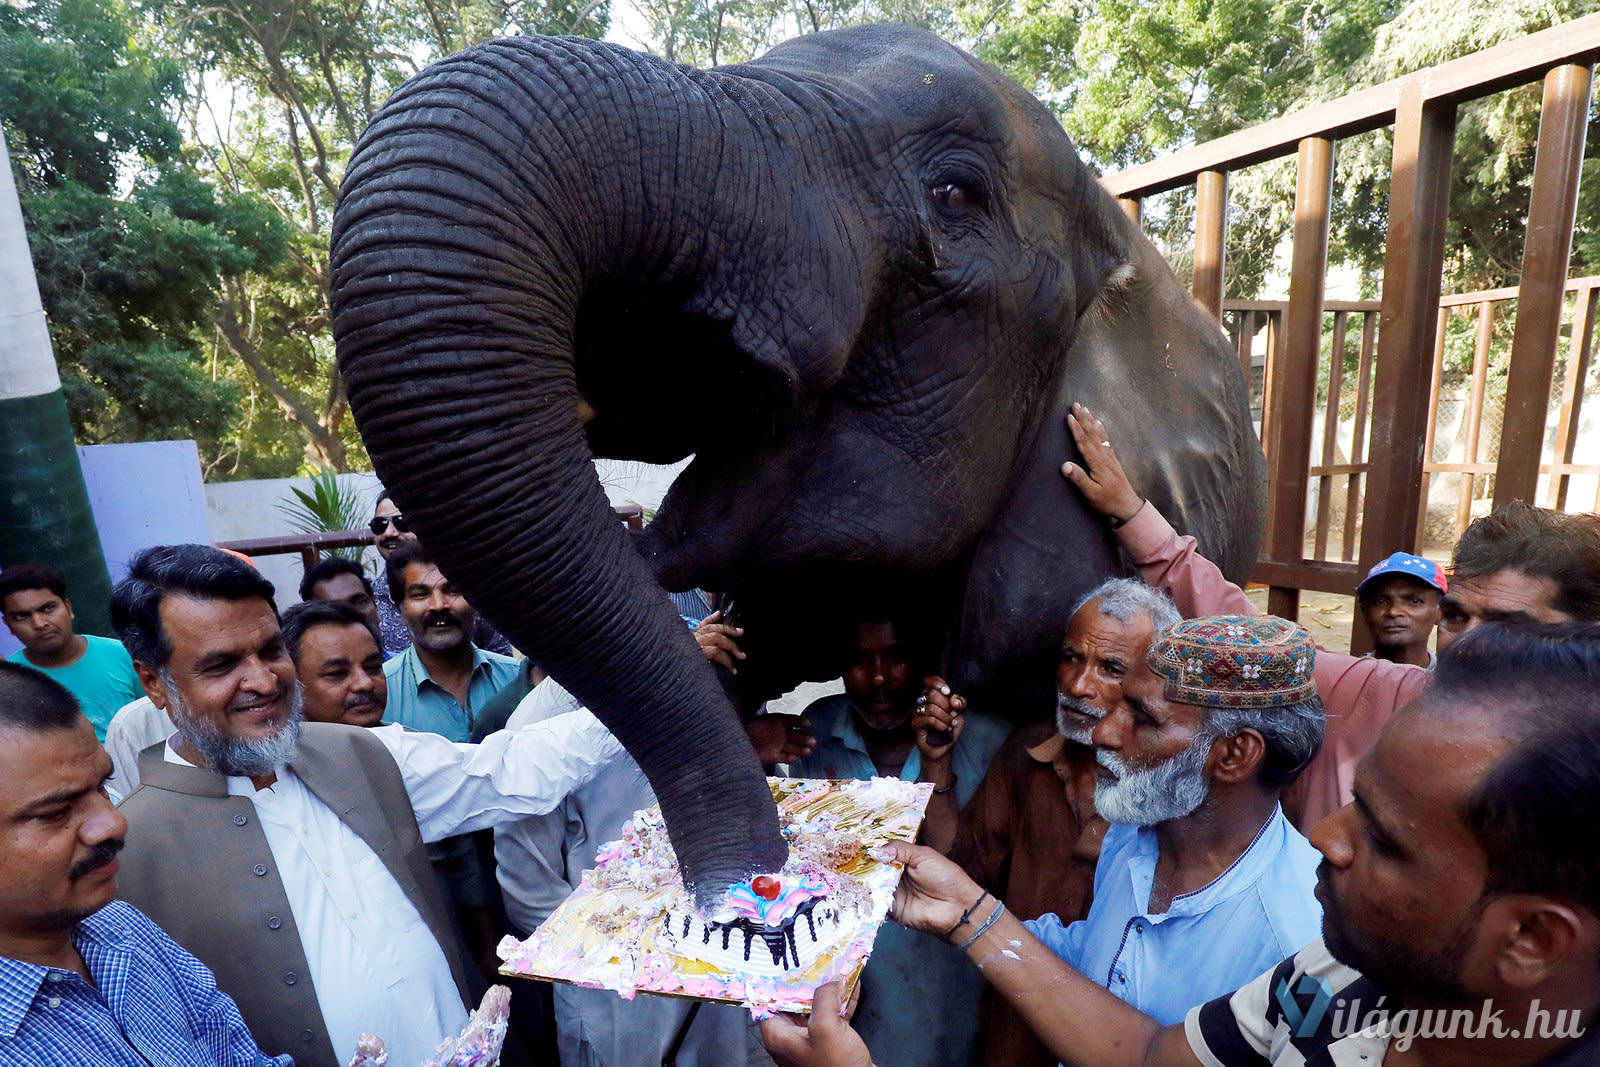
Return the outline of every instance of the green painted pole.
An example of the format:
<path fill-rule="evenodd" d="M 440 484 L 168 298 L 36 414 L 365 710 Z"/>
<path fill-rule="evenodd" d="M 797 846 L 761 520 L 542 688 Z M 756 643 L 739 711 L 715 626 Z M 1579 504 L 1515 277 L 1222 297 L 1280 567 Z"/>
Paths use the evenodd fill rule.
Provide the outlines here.
<path fill-rule="evenodd" d="M 0 135 L 0 565 L 36 561 L 52 566 L 65 576 L 79 632 L 112 636 L 109 614 L 110 579 L 91 511 L 39 294 L 8 153 Z"/>

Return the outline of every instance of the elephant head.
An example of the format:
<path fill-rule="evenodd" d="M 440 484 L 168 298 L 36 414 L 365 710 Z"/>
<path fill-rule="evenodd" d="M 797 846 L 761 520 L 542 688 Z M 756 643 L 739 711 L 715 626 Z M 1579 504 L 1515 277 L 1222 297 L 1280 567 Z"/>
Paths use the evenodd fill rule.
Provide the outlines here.
<path fill-rule="evenodd" d="M 1067 604 L 1092 581 L 1123 569 L 1112 542 L 1055 473 L 1068 449 L 1060 418 L 1071 399 L 1087 401 L 1113 421 L 1133 473 L 1161 508 L 1235 573 L 1254 557 L 1264 476 L 1238 367 L 1219 329 L 1191 304 L 1156 252 L 1102 191 L 1049 111 L 1014 83 L 928 32 L 878 25 L 801 37 L 748 64 L 696 71 L 591 40 L 527 38 L 491 42 L 439 62 L 392 95 L 360 140 L 345 176 L 332 233 L 333 330 L 353 412 L 378 472 L 449 573 L 508 635 L 601 716 L 644 768 L 659 798 L 686 877 L 706 903 L 734 879 L 781 866 L 786 853 L 759 767 L 716 680 L 661 588 L 733 589 L 754 648 L 747 684 L 761 688 L 827 672 L 818 628 L 851 590 L 887 579 L 925 593 L 922 608 L 946 623 L 948 667 L 964 685 L 1036 668 L 1045 694 Z M 612 518 L 590 460 L 597 455 L 663 462 L 694 456 L 638 546 Z"/>

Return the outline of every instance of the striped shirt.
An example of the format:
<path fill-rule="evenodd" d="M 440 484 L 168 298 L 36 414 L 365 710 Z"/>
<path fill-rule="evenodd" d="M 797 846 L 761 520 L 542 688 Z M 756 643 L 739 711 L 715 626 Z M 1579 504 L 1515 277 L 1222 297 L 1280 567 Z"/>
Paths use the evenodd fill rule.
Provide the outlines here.
<path fill-rule="evenodd" d="M 1375 1067 L 1383 1063 L 1390 1041 L 1412 1040 L 1419 1034 L 1501 1036 L 1535 1022 L 1531 1017 L 1511 1018 L 1502 1010 L 1479 1007 L 1450 1012 L 1450 1018 L 1420 1019 L 1391 1002 L 1377 982 L 1336 960 L 1319 938 L 1279 965 L 1233 993 L 1191 1009 L 1185 1020 L 1186 1038 L 1197 1059 L 1207 1067 Z M 1592 1027 L 1572 1044 L 1543 1060 L 1540 1067 L 1588 1067 L 1600 1061 L 1600 1027 Z M 1549 1033 L 1549 1019 L 1538 1022 Z"/>
<path fill-rule="evenodd" d="M 93 980 L 93 985 L 76 973 L 0 957 L 0 1067 L 39 1067 L 43 1065 L 92 1064 L 96 1067 L 293 1067 L 290 1056 L 269 1057 L 261 1051 L 249 1033 L 233 1000 L 218 990 L 212 973 L 133 906 L 116 900 L 83 920 L 75 932 L 75 944 Z"/>

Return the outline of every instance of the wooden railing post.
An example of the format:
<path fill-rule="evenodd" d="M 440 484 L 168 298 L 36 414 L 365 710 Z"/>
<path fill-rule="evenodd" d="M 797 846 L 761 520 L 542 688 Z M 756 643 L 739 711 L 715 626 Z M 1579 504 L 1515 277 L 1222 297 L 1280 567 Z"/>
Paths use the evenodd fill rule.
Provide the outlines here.
<path fill-rule="evenodd" d="M 1127 217 L 1137 226 L 1142 223 L 1142 198 L 1136 197 L 1118 197 L 1117 203 Z"/>
<path fill-rule="evenodd" d="M 1483 406 L 1487 379 L 1487 372 L 1493 337 L 1495 305 L 1493 301 L 1486 300 L 1478 304 L 1472 375 L 1467 405 L 1467 420 L 1463 459 L 1466 464 L 1475 464 L 1478 460 Z M 1476 480 L 1474 473 L 1469 470 L 1460 475 L 1455 529 L 1457 538 L 1471 519 L 1471 508 Z"/>
<path fill-rule="evenodd" d="M 1412 86 L 1397 103 L 1385 265 L 1372 404 L 1371 462 L 1365 492 L 1358 574 L 1394 550 L 1415 550 L 1421 495 L 1434 334 L 1438 321 L 1451 163 L 1456 123 L 1456 107 L 1452 102 L 1427 102 L 1420 86 Z M 1352 649 L 1363 652 L 1371 638 L 1358 618 Z"/>
<path fill-rule="evenodd" d="M 1335 144 L 1327 137 L 1310 137 L 1299 142 L 1293 249 L 1288 307 L 1283 325 L 1284 343 L 1274 393 L 1270 544 L 1270 559 L 1296 565 L 1305 558 L 1304 540 L 1312 426 L 1322 332 L 1323 307 Z M 1299 589 L 1274 586 L 1269 593 L 1269 612 L 1294 620 L 1298 613 Z"/>
<path fill-rule="evenodd" d="M 1556 66 L 1545 76 L 1542 108 L 1506 394 L 1500 449 L 1495 475 L 1493 505 L 1497 507 L 1512 500 L 1534 501 L 1545 432 L 1546 415 L 1571 247 L 1593 68 L 1581 62 Z"/>
<path fill-rule="evenodd" d="M 1275 478 L 1275 441 L 1273 421 L 1278 378 L 1281 361 L 1282 311 L 1270 310 L 1264 313 L 1266 329 L 1264 343 L 1260 432 L 1260 438 L 1267 462 L 1269 475 L 1269 489 Z M 1269 503 L 1267 516 L 1269 527 L 1272 519 L 1272 511 Z M 1266 538 L 1270 545 L 1270 528 Z"/>
<path fill-rule="evenodd" d="M 1348 312 L 1340 311 L 1336 314 L 1330 354 L 1327 401 L 1324 416 L 1321 465 L 1325 470 L 1333 465 L 1337 458 L 1339 415 L 1343 382 L 1343 359 L 1347 332 Z M 1317 507 L 1314 540 L 1313 558 L 1321 560 L 1326 558 L 1331 521 L 1333 474 L 1323 473 L 1318 480 Z"/>
<path fill-rule="evenodd" d="M 1600 288 L 1592 283 L 1577 290 L 1571 330 L 1566 374 L 1557 429 L 1554 460 L 1557 465 L 1572 463 L 1580 423 L 1584 388 L 1586 382 L 1596 323 L 1597 301 L 1600 296 Z M 1570 475 L 1553 470 L 1547 496 L 1547 506 L 1565 511 Z"/>
<path fill-rule="evenodd" d="M 1440 306 L 1438 313 L 1425 423 L 1426 429 L 1422 452 L 1422 469 L 1419 502 L 1415 518 L 1415 543 L 1419 548 L 1424 545 L 1427 510 L 1431 498 L 1432 476 L 1429 468 L 1433 461 L 1438 411 L 1449 322 L 1452 311 L 1451 307 Z"/>
<path fill-rule="evenodd" d="M 1356 407 L 1352 433 L 1351 465 L 1359 469 L 1365 462 L 1365 447 L 1371 387 L 1371 377 L 1376 345 L 1377 312 L 1362 312 L 1362 329 L 1359 354 Z M 1347 484 L 1341 560 L 1355 561 L 1358 518 L 1361 512 L 1362 472 L 1358 469 L 1350 473 Z"/>
<path fill-rule="evenodd" d="M 1253 340 L 1257 325 L 1256 313 L 1248 310 L 1238 311 L 1238 331 L 1237 349 L 1239 361 L 1244 378 L 1247 395 L 1251 387 L 1253 366 Z"/>
<path fill-rule="evenodd" d="M 1213 318 L 1220 322 L 1224 287 L 1223 281 L 1227 198 L 1227 176 L 1225 171 L 1209 170 L 1198 175 L 1196 183 L 1197 195 L 1193 287 L 1194 297 Z"/>

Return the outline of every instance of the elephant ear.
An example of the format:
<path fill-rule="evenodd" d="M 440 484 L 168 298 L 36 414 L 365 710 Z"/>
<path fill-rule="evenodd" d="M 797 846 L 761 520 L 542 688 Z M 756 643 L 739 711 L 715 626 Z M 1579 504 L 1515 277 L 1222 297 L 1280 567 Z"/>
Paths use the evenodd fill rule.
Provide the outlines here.
<path fill-rule="evenodd" d="M 1106 423 L 1134 486 L 1181 531 L 1196 536 L 1201 551 L 1234 580 L 1243 580 L 1255 558 L 1261 535 L 1266 488 L 1265 462 L 1250 418 L 1247 389 L 1233 349 L 1215 321 L 1194 304 L 1148 239 L 1134 231 L 1124 233 L 1130 260 L 1115 271 L 1081 318 L 1047 406 L 1020 461 L 1007 501 L 976 547 L 967 574 L 951 659 L 954 678 L 992 709 L 1022 721 L 1046 715 L 1053 699 L 1054 666 L 1071 608 L 1083 593 L 1108 576 L 1130 573 L 1105 520 L 1091 510 L 1059 472 L 1063 460 L 1079 458 L 1064 421 L 1073 402 L 1085 403 Z"/>

